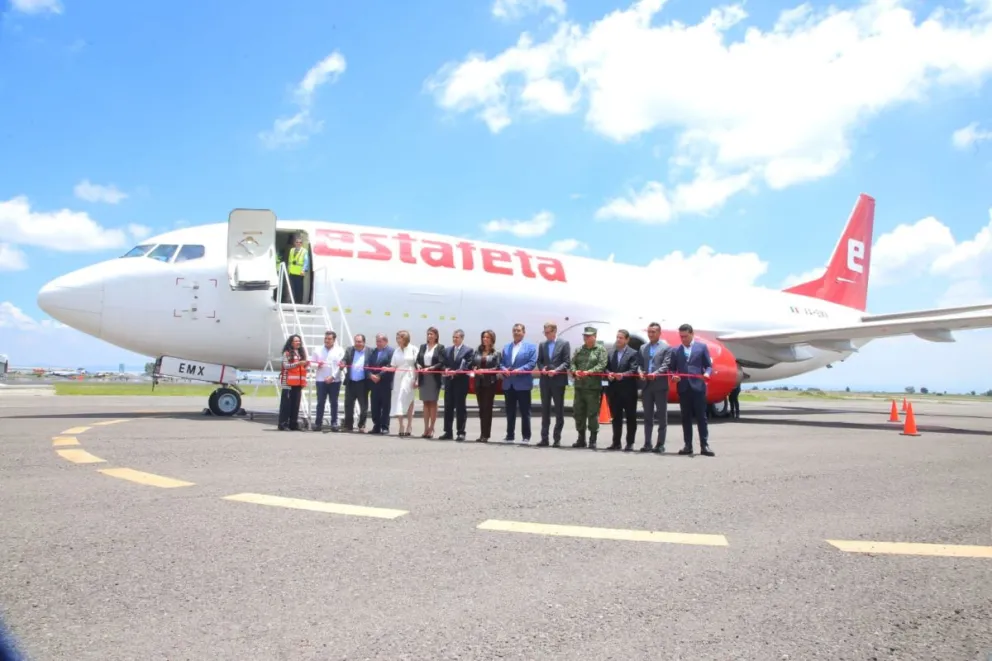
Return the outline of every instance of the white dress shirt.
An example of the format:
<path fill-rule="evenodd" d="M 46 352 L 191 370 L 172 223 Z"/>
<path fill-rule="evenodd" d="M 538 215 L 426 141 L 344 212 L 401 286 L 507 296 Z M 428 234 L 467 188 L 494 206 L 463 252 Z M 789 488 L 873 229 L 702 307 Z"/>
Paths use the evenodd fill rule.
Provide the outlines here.
<path fill-rule="evenodd" d="M 322 382 L 329 377 L 334 381 L 339 381 L 341 371 L 337 364 L 344 358 L 344 348 L 336 344 L 329 349 L 322 345 L 313 352 L 312 360 L 324 363 L 316 369 L 315 379 Z"/>

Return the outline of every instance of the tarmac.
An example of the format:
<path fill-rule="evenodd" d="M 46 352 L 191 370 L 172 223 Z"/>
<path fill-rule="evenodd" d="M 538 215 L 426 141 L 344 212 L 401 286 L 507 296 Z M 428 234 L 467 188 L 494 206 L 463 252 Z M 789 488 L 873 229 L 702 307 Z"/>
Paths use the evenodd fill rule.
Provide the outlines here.
<path fill-rule="evenodd" d="M 902 423 L 888 423 L 888 403 L 826 400 L 742 403 L 742 420 L 710 423 L 714 457 L 680 457 L 681 427 L 671 417 L 666 456 L 501 444 L 505 422 L 498 418 L 489 444 L 347 434 L 275 431 L 269 417 L 204 417 L 202 397 L 0 397 L 0 506 L 5 534 L 0 537 L 0 614 L 25 658 L 50 660 L 265 659 L 406 659 L 891 660 L 988 661 L 992 646 L 992 402 L 912 402 L 920 436 L 901 436 Z M 469 440 L 478 436 L 478 419 L 469 417 Z M 576 438 L 569 418 L 562 445 Z M 600 434 L 600 448 L 610 443 L 608 425 Z"/>

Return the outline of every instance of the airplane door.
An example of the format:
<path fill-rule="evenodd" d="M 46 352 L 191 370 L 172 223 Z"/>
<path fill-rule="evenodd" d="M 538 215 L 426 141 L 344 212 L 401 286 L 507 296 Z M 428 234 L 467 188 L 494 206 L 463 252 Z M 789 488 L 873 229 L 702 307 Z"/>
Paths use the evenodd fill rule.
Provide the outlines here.
<path fill-rule="evenodd" d="M 229 214 L 228 239 L 228 270 L 230 287 L 235 290 L 255 290 L 274 289 L 278 283 L 275 254 L 276 232 L 276 215 L 271 210 L 257 209 L 235 209 Z"/>

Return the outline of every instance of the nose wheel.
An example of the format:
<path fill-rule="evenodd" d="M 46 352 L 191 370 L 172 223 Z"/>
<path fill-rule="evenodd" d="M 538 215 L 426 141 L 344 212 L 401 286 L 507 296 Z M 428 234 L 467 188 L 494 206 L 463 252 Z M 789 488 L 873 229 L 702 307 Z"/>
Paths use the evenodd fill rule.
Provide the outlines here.
<path fill-rule="evenodd" d="M 242 402 L 241 394 L 236 390 L 226 387 L 221 387 L 216 390 L 209 396 L 208 403 L 208 408 L 213 415 L 220 417 L 229 417 L 235 415 L 241 410 Z"/>

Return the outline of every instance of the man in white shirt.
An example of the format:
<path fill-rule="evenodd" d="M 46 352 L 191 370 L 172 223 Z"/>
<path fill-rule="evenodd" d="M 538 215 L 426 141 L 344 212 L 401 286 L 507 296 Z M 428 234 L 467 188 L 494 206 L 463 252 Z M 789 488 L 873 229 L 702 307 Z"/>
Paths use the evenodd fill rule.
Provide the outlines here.
<path fill-rule="evenodd" d="M 322 423 L 326 399 L 330 400 L 331 415 L 331 431 L 338 432 L 338 401 L 341 385 L 341 369 L 339 365 L 344 357 L 344 349 L 336 344 L 336 334 L 332 331 L 326 331 L 324 338 L 324 344 L 313 352 L 311 362 L 318 366 L 315 374 L 317 398 L 317 410 L 314 431 L 322 431 Z"/>

